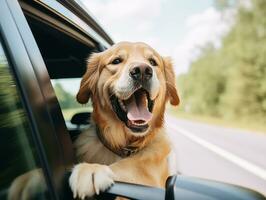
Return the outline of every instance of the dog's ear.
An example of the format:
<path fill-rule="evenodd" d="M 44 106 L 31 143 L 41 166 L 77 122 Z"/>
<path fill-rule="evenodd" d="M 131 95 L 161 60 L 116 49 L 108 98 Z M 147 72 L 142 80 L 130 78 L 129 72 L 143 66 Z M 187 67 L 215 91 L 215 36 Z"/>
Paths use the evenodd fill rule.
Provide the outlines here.
<path fill-rule="evenodd" d="M 80 88 L 76 97 L 78 102 L 82 104 L 83 104 L 87 103 L 90 97 L 95 93 L 97 81 L 99 77 L 99 69 L 101 53 L 94 53 L 89 57 L 87 67 L 86 73 L 84 75 L 81 81 Z"/>
<path fill-rule="evenodd" d="M 180 101 L 177 90 L 175 80 L 175 75 L 171 58 L 169 57 L 163 57 L 163 60 L 165 72 L 166 85 L 167 93 L 169 100 L 171 104 L 176 106 L 177 105 L 181 102 Z"/>

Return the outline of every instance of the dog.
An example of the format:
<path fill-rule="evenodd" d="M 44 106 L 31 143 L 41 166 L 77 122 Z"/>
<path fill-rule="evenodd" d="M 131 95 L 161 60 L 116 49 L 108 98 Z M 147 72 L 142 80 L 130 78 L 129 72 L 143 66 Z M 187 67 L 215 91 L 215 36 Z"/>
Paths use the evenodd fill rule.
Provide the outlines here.
<path fill-rule="evenodd" d="M 121 181 L 158 187 L 164 187 L 168 176 L 174 174 L 176 169 L 173 165 L 171 156 L 172 152 L 171 144 L 164 129 L 164 118 L 165 106 L 168 101 L 176 107 L 180 102 L 175 82 L 175 77 L 172 63 L 170 57 L 163 57 L 147 44 L 139 42 L 135 43 L 127 42 L 119 42 L 103 52 L 92 54 L 88 60 L 87 70 L 81 81 L 80 88 L 77 95 L 77 101 L 82 104 L 86 104 L 91 98 L 93 109 L 90 128 L 79 135 L 74 144 L 77 157 L 80 163 L 74 166 L 69 180 L 69 184 L 73 192 L 74 198 L 80 198 L 91 197 L 96 194 L 107 189 L 116 181 Z"/>

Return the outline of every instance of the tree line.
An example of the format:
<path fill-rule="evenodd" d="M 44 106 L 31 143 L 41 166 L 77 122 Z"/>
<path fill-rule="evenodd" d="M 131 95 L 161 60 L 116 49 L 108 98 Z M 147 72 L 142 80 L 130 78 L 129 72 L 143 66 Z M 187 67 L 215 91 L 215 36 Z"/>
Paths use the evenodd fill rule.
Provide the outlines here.
<path fill-rule="evenodd" d="M 76 100 L 76 99 L 75 95 L 72 94 L 64 89 L 60 83 L 56 82 L 54 86 L 54 89 L 58 100 L 61 108 L 64 109 L 76 108 L 81 106 Z"/>
<path fill-rule="evenodd" d="M 251 120 L 260 122 L 266 124 L 266 0 L 251 0 L 252 6 L 247 8 L 242 6 L 238 7 L 238 11 L 236 15 L 236 20 L 230 31 L 222 40 L 222 46 L 217 49 L 210 44 L 206 45 L 202 50 L 201 56 L 191 64 L 189 71 L 185 74 L 180 75 L 177 80 L 182 99 L 182 109 L 187 112 L 197 114 L 213 116 L 228 119 L 235 119 L 247 121 Z"/>

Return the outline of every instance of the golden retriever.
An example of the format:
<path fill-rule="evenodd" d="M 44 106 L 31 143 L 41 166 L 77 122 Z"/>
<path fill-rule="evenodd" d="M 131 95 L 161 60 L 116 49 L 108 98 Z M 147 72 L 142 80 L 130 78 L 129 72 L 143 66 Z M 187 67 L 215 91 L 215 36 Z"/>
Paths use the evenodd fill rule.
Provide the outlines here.
<path fill-rule="evenodd" d="M 175 83 L 175 78 L 172 64 L 170 58 L 160 56 L 157 52 L 145 43 L 119 42 L 104 52 L 92 54 L 89 59 L 87 70 L 82 79 L 79 91 L 77 95 L 77 101 L 82 104 L 86 103 L 91 99 L 93 107 L 91 127 L 86 131 L 80 134 L 75 143 L 76 153 L 78 158 L 81 163 L 74 166 L 69 182 L 75 198 L 78 197 L 82 199 L 92 196 L 107 188 L 112 184 L 114 180 L 147 185 L 158 187 L 164 187 L 167 177 L 175 172 L 168 159 L 171 152 L 171 146 L 164 129 L 164 118 L 165 104 L 169 100 L 172 105 L 179 105 L 179 99 Z"/>

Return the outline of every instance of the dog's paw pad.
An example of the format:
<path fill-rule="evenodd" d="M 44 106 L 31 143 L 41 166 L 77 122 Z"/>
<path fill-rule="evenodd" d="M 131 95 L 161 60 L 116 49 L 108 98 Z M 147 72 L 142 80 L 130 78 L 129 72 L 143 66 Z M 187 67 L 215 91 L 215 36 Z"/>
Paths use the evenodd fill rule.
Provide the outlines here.
<path fill-rule="evenodd" d="M 114 176 L 113 172 L 111 170 L 108 166 L 96 164 L 81 163 L 83 164 L 79 164 L 74 167 L 71 175 L 69 181 L 70 186 L 72 190 L 74 198 L 78 197 L 82 199 L 86 197 L 92 197 L 95 193 L 99 195 L 100 191 L 104 191 L 110 187 L 114 182 L 113 180 Z"/>

